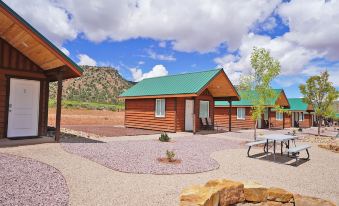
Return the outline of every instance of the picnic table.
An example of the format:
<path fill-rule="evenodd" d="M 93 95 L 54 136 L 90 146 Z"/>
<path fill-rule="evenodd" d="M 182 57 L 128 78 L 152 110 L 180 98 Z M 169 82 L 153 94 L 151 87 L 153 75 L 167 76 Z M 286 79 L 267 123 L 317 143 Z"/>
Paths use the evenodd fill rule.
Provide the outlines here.
<path fill-rule="evenodd" d="M 269 149 L 268 146 L 269 142 L 272 142 L 273 140 L 273 149 L 274 159 L 275 161 L 276 147 L 276 142 L 280 142 L 281 144 L 281 156 L 283 153 L 283 145 L 286 141 L 287 143 L 286 147 L 289 149 L 290 147 L 290 140 L 294 140 L 298 137 L 296 136 L 291 135 L 277 134 L 267 134 L 269 135 L 264 135 L 263 138 L 264 140 L 265 138 L 267 146 L 266 149 L 266 154 L 267 154 Z M 289 157 L 289 153 L 288 151 L 288 155 Z"/>

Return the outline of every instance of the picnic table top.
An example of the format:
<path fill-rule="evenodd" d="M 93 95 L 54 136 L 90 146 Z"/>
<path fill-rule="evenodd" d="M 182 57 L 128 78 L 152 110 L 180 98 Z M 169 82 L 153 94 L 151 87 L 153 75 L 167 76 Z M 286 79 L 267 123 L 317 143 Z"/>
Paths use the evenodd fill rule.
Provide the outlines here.
<path fill-rule="evenodd" d="M 270 140 L 283 141 L 295 139 L 298 137 L 296 136 L 291 135 L 279 134 L 267 134 L 269 135 L 265 135 L 262 137 L 266 140 Z"/>

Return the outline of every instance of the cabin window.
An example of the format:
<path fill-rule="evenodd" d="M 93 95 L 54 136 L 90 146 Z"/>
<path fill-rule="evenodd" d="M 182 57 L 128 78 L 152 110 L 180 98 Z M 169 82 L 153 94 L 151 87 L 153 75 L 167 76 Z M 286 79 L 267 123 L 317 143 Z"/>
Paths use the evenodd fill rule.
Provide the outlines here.
<path fill-rule="evenodd" d="M 245 118 L 245 108 L 237 108 L 237 119 L 241 119 L 244 120 Z"/>
<path fill-rule="evenodd" d="M 200 106 L 199 117 L 202 118 L 208 118 L 209 116 L 209 101 L 200 101 Z"/>
<path fill-rule="evenodd" d="M 304 114 L 305 113 L 301 112 L 299 114 L 299 121 L 304 121 Z"/>
<path fill-rule="evenodd" d="M 283 120 L 283 113 L 281 112 L 276 112 L 276 120 L 281 121 Z"/>
<path fill-rule="evenodd" d="M 158 117 L 165 117 L 165 99 L 156 99 L 156 104 L 155 111 L 156 109 L 155 116 Z"/>

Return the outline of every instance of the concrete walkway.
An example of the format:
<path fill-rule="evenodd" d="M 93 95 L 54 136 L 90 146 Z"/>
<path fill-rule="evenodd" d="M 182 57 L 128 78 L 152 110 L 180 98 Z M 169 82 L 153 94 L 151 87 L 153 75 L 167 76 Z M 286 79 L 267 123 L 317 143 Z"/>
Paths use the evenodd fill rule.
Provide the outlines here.
<path fill-rule="evenodd" d="M 4 148 L 0 148 L 0 152 L 8 153 L 35 159 L 48 164 L 60 170 L 66 180 L 70 193 L 70 205 L 148 205 L 152 206 L 161 205 L 171 206 L 178 205 L 178 196 L 181 190 L 188 185 L 204 183 L 211 179 L 218 178 L 226 178 L 236 180 L 252 180 L 257 181 L 267 186 L 281 187 L 294 192 L 324 198 L 339 203 L 339 184 L 338 180 L 339 162 L 339 155 L 326 150 L 321 149 L 314 145 L 311 150 L 311 160 L 297 167 L 272 162 L 261 159 L 246 158 L 246 149 L 232 149 L 220 151 L 213 153 L 211 157 L 218 161 L 220 165 L 219 169 L 213 171 L 197 174 L 173 175 L 129 174 L 114 171 L 87 159 L 66 152 L 61 148 L 60 144 L 52 143 L 35 145 Z M 263 151 L 260 149 L 253 149 L 253 153 Z M 223 138 L 222 134 L 217 135 Z M 147 139 L 150 137 L 143 137 Z"/>

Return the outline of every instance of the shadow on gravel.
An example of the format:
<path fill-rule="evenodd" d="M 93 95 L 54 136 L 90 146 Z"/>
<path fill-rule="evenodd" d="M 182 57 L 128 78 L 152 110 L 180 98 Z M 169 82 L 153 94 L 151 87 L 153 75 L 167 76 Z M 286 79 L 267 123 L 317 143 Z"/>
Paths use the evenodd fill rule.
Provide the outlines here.
<path fill-rule="evenodd" d="M 286 154 L 282 155 L 279 154 L 281 153 L 277 153 L 274 159 L 274 155 L 271 153 L 267 155 L 264 153 L 259 153 L 261 154 L 259 158 L 258 159 L 266 161 L 269 161 L 273 163 L 283 164 L 293 166 L 299 166 L 307 162 L 308 160 L 302 158 L 298 158 L 298 159 L 297 163 L 295 160 L 296 159 L 291 156 L 288 157 Z M 253 154 L 252 158 L 254 156 Z"/>

